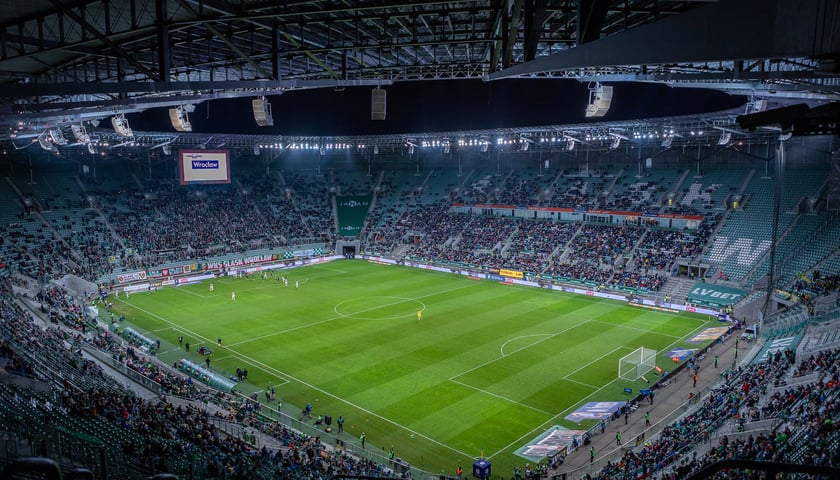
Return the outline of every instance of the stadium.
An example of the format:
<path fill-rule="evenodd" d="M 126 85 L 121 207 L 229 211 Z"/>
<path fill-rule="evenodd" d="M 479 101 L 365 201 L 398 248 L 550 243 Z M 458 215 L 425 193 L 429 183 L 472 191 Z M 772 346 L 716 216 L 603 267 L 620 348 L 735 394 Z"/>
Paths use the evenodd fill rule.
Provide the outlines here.
<path fill-rule="evenodd" d="M 155 0 L 34 0 L 0 7 L 0 173 L 0 380 L 0 478 L 183 479 L 473 478 L 490 479 L 840 479 L 840 293 L 839 2 L 527 0 L 462 2 Z"/>

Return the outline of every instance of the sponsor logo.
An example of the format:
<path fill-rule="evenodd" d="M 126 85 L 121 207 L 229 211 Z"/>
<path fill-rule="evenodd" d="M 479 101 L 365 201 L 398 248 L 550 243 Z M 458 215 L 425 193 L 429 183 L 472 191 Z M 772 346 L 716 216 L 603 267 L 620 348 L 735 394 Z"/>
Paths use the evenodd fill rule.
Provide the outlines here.
<path fill-rule="evenodd" d="M 219 169 L 219 160 L 192 160 L 191 163 L 193 169 Z"/>
<path fill-rule="evenodd" d="M 691 290 L 691 295 L 697 295 L 702 297 L 713 298 L 724 300 L 736 300 L 743 296 L 742 294 L 738 293 L 729 293 L 720 291 L 710 288 L 697 287 Z"/>
<path fill-rule="evenodd" d="M 355 208 L 360 207 L 364 207 L 369 205 L 369 201 L 361 201 L 351 200 L 349 201 L 343 201 L 339 203 L 339 206 L 344 207 Z"/>
<path fill-rule="evenodd" d="M 510 277 L 518 279 L 522 279 L 524 275 L 523 276 L 523 272 L 519 271 L 510 270 L 504 269 L 499 269 L 499 274 L 503 276 Z"/>

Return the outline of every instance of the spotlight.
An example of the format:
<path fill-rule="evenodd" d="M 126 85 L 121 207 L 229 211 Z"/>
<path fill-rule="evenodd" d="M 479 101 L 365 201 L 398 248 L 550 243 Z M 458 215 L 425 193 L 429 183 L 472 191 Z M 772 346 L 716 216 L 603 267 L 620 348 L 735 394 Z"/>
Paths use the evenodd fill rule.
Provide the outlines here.
<path fill-rule="evenodd" d="M 255 120 L 258 126 L 274 126 L 271 105 L 266 98 L 267 97 L 262 96 L 252 100 L 252 107 Z"/>
<path fill-rule="evenodd" d="M 112 117 L 111 120 L 114 131 L 119 135 L 128 137 L 133 135 L 133 132 L 130 127 L 127 119 L 126 119 L 124 114 L 117 114 Z"/>
<path fill-rule="evenodd" d="M 589 103 L 585 110 L 585 117 L 588 118 L 603 117 L 609 110 L 613 93 L 613 87 L 609 86 L 602 86 L 600 82 L 596 82 L 594 87 L 589 89 Z"/>

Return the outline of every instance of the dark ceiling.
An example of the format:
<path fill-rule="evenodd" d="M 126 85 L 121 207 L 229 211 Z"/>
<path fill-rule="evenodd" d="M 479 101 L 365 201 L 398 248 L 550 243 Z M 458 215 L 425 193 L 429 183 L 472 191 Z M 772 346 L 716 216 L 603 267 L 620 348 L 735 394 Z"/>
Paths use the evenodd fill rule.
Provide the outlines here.
<path fill-rule="evenodd" d="M 43 135 L 48 129 L 64 129 L 113 116 L 227 99 L 268 97 L 315 89 L 327 96 L 347 88 L 400 88 L 413 82 L 468 80 L 492 83 L 515 79 L 524 96 L 530 88 L 526 79 L 574 81 L 586 86 L 640 82 L 740 94 L 749 105 L 778 106 L 801 102 L 817 105 L 840 99 L 840 0 L 783 1 L 779 0 L 611 0 L 374 1 L 178 0 L 29 0 L 0 3 L 0 126 L 5 140 Z M 736 110 L 648 125 L 654 129 L 703 120 L 733 129 Z M 632 115 L 641 120 L 662 115 L 705 114 L 709 107 L 696 112 L 641 110 L 619 117 L 616 127 L 628 130 L 635 124 L 626 122 Z M 553 129 L 575 129 L 576 119 L 559 118 L 544 122 Z M 420 124 L 407 133 L 435 130 Z M 268 132 L 264 134 L 299 135 L 303 132 Z M 200 133 L 178 134 L 183 141 Z M 471 130 L 475 125 L 465 124 L 455 129 Z M 521 125 L 497 125 L 502 129 Z"/>

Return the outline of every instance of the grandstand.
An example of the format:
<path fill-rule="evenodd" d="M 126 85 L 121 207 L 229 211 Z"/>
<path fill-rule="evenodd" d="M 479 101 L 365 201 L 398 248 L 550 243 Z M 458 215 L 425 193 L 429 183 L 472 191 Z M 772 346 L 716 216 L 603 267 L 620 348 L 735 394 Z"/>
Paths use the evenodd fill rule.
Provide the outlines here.
<path fill-rule="evenodd" d="M 687 1 L 329 2 L 150 0 L 31 1 L 0 7 L 0 151 L 0 478 L 42 478 L 128 479 L 165 478 L 325 479 L 329 478 L 520 479 L 758 478 L 758 470 L 799 479 L 840 478 L 840 184 L 837 2 Z"/>

